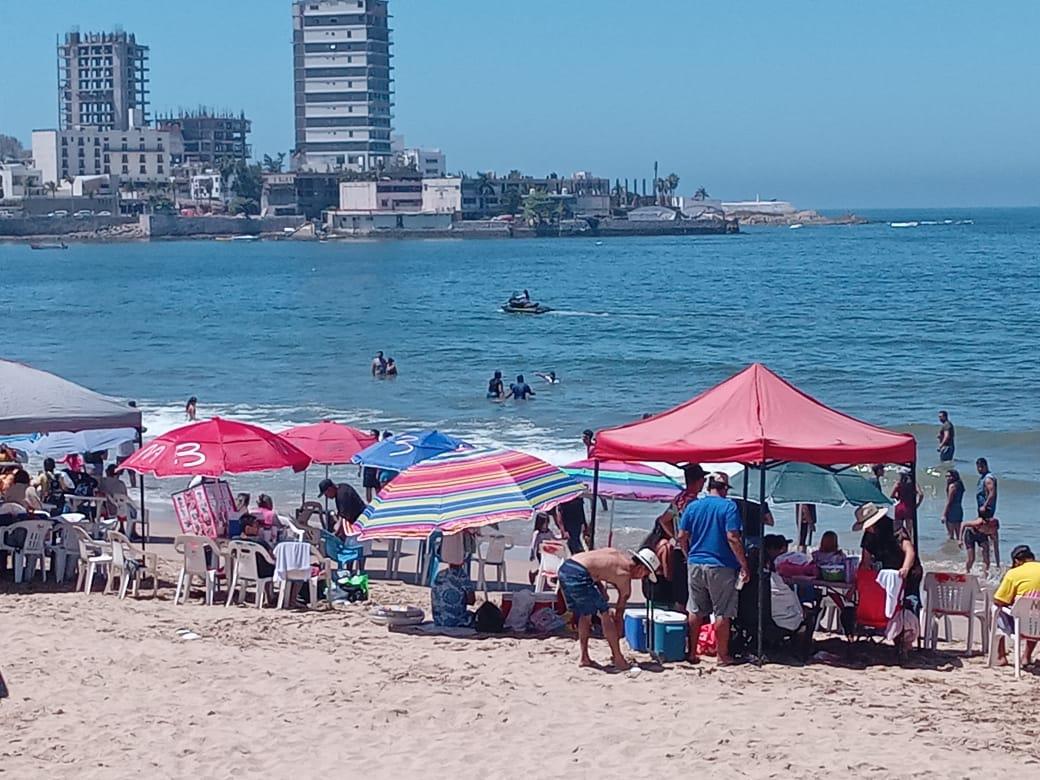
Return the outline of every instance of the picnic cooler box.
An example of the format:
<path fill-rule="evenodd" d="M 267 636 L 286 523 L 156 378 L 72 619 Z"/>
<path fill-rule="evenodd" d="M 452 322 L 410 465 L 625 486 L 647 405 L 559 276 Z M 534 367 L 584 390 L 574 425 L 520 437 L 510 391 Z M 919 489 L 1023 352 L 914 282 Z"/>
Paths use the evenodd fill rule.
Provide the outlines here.
<path fill-rule="evenodd" d="M 680 661 L 686 657 L 687 635 L 688 630 L 686 614 L 670 611 L 655 611 L 653 613 L 653 648 L 655 656 L 661 661 Z M 626 639 L 627 635 L 627 613 L 626 615 Z"/>
<path fill-rule="evenodd" d="M 633 609 L 626 609 L 623 618 L 625 640 L 632 650 L 636 652 L 647 652 L 649 648 L 647 642 L 647 610 L 641 607 Z"/>

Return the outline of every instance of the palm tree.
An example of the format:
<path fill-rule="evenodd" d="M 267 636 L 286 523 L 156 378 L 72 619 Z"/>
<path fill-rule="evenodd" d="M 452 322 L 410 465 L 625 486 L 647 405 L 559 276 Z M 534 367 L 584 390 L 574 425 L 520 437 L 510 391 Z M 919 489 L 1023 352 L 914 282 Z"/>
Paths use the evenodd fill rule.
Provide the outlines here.
<path fill-rule="evenodd" d="M 43 185 L 44 191 L 45 189 L 52 199 L 54 198 L 57 190 L 57 184 L 53 181 L 48 181 Z"/>
<path fill-rule="evenodd" d="M 703 186 L 700 186 L 696 191 L 693 196 L 694 200 L 702 201 L 706 200 L 710 198 L 709 194 Z"/>
<path fill-rule="evenodd" d="M 263 157 L 263 170 L 267 173 L 280 173 L 282 172 L 286 155 L 284 152 L 279 152 L 275 157 L 265 154 Z"/>

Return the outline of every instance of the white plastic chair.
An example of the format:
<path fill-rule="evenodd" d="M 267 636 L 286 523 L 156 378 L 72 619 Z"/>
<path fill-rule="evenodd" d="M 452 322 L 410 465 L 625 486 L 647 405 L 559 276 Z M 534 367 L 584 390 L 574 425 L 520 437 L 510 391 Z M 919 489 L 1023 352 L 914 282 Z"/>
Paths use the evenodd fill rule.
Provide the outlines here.
<path fill-rule="evenodd" d="M 77 525 L 69 524 L 68 531 L 77 538 L 79 553 L 78 573 L 76 586 L 76 590 L 88 595 L 91 591 L 94 578 L 98 570 L 111 564 L 113 558 L 104 543 L 92 539 L 85 529 Z"/>
<path fill-rule="evenodd" d="M 45 560 L 53 523 L 48 520 L 28 520 L 15 523 L 0 530 L 0 549 L 13 553 L 15 582 L 20 583 L 26 580 L 31 581 L 34 571 L 38 565 L 42 581 L 46 580 Z M 26 533 L 24 542 L 20 549 L 13 546 L 9 541 L 15 529 L 24 529 Z M 27 579 L 25 575 L 26 563 L 29 563 Z"/>
<path fill-rule="evenodd" d="M 278 609 L 283 609 L 294 588 L 294 584 L 309 582 L 309 603 L 311 608 L 315 608 L 317 604 L 318 579 L 326 579 L 326 595 L 331 591 L 331 573 L 335 565 L 332 561 L 324 557 L 316 547 L 308 544 L 309 552 L 309 561 L 306 569 L 288 569 L 280 560 L 290 555 L 292 546 L 307 543 L 293 542 L 283 542 L 275 547 L 275 582 L 279 583 Z M 318 574 L 312 574 L 313 568 L 316 564 L 319 568 Z"/>
<path fill-rule="evenodd" d="M 1029 641 L 1040 642 L 1040 595 L 1018 597 L 1010 608 L 1010 615 L 1013 622 L 1012 649 L 1014 656 L 1014 667 L 1016 679 L 1021 677 L 1021 653 L 1023 641 Z M 997 617 L 994 613 L 991 623 L 990 646 L 988 664 L 992 667 L 996 662 L 998 642 L 998 622 Z"/>
<path fill-rule="evenodd" d="M 228 589 L 226 608 L 232 604 L 236 588 L 239 590 L 239 604 L 246 605 L 247 585 L 250 583 L 254 584 L 256 594 L 255 603 L 258 610 L 264 606 L 267 588 L 272 581 L 272 576 L 260 577 L 258 572 L 257 557 L 262 558 L 273 566 L 275 562 L 268 550 L 258 543 L 243 541 L 231 541 L 227 550 L 228 565 L 231 573 Z"/>
<path fill-rule="evenodd" d="M 48 548 L 52 556 L 52 569 L 57 583 L 62 583 L 69 574 L 70 562 L 78 566 L 81 554 L 81 537 L 77 532 L 76 526 L 68 521 L 59 519 L 55 528 L 56 534 L 52 533 L 52 542 Z M 56 535 L 58 541 L 54 541 Z"/>
<path fill-rule="evenodd" d="M 153 588 L 152 598 L 156 598 L 158 593 L 158 554 L 146 552 L 134 546 L 127 536 L 117 531 L 109 531 L 108 538 L 111 544 L 111 555 L 112 561 L 109 567 L 109 574 L 105 593 L 112 591 L 115 577 L 120 577 L 119 599 L 125 599 L 128 588 L 132 583 L 132 596 L 138 598 L 140 581 L 146 576 L 151 576 Z M 131 566 L 130 562 L 137 564 Z"/>
<path fill-rule="evenodd" d="M 923 628 L 925 636 L 925 646 L 933 650 L 937 647 L 939 619 L 943 619 L 946 624 L 946 638 L 950 637 L 949 617 L 965 617 L 968 622 L 966 653 L 971 654 L 973 644 L 975 620 L 979 621 L 983 654 L 987 653 L 989 648 L 989 605 L 976 606 L 983 596 L 978 579 L 972 575 L 949 572 L 928 572 L 924 579 L 924 605 Z"/>
<path fill-rule="evenodd" d="M 535 593 L 546 592 L 551 584 L 553 589 L 557 588 L 558 582 L 557 577 L 558 569 L 569 556 L 569 550 L 565 540 L 545 540 L 539 545 L 540 559 L 534 587 Z"/>
<path fill-rule="evenodd" d="M 495 584 L 506 590 L 508 583 L 508 577 L 506 559 L 506 551 L 514 546 L 512 537 L 501 534 L 490 534 L 479 537 L 477 546 L 478 568 L 478 581 L 477 588 L 486 592 L 488 588 L 485 571 L 486 567 L 495 566 Z"/>
<path fill-rule="evenodd" d="M 176 605 L 183 595 L 185 604 L 189 596 L 193 579 L 201 579 L 205 589 L 205 604 L 213 605 L 216 594 L 220 552 L 214 542 L 205 536 L 195 535 L 181 535 L 176 537 L 174 547 L 182 556 L 182 564 L 175 593 L 174 605 Z M 206 552 L 207 548 L 211 553 L 210 563 L 207 563 Z"/>

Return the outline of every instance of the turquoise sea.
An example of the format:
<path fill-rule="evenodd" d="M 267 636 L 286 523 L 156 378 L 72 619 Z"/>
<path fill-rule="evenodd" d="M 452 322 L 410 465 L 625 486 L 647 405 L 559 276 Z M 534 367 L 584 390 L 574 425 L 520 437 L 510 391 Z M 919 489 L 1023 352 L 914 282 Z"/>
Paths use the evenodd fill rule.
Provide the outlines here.
<path fill-rule="evenodd" d="M 618 424 L 681 402 L 755 361 L 763 362 L 822 401 L 864 419 L 917 435 L 922 466 L 935 466 L 936 411 L 945 407 L 957 427 L 957 460 L 967 486 L 966 515 L 975 489 L 974 458 L 986 455 L 999 479 L 1003 549 L 1018 541 L 1040 542 L 1036 529 L 1040 482 L 1040 209 L 864 212 L 874 223 L 855 227 L 750 228 L 735 236 L 673 238 L 300 243 L 285 241 L 79 244 L 64 252 L 36 252 L 23 245 L 1 244 L 4 357 L 31 363 L 102 391 L 139 400 L 151 434 L 182 424 L 184 400 L 197 394 L 200 415 L 220 414 L 278 427 L 326 418 L 397 431 L 433 426 L 472 440 L 523 448 L 559 463 L 582 456 L 581 430 Z M 921 526 L 925 555 L 954 559 L 938 520 L 938 476 L 926 476 Z M 484 399 L 487 380 L 495 368 L 510 376 L 523 372 L 539 394 L 531 402 L 498 404 Z M 515 318 L 497 309 L 512 290 L 524 288 L 557 311 L 538 318 Z M 299 499 L 300 478 L 283 474 L 235 481 L 245 489 L 271 491 L 283 505 Z M 397 359 L 402 374 L 394 381 L 372 380 L 368 364 L 378 348 Z M 619 505 L 618 523 L 631 529 L 647 527 L 659 508 Z M 845 530 L 851 522 L 847 509 L 824 513 L 824 526 Z M 544 387 L 534 371 L 558 372 L 563 383 Z M 791 511 L 779 509 L 780 530 L 794 531 Z M 890 222 L 917 222 L 914 227 L 890 227 Z"/>

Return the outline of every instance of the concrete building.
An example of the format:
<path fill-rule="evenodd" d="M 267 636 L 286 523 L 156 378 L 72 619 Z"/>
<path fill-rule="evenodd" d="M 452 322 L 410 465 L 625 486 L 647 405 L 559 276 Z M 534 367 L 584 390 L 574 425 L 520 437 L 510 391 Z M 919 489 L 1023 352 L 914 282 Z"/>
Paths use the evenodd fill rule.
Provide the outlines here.
<path fill-rule="evenodd" d="M 134 35 L 117 29 L 113 32 L 92 33 L 68 32 L 57 45 L 59 108 L 59 131 L 80 128 L 94 128 L 102 130 L 126 130 L 135 125 L 148 124 L 148 47 L 137 43 Z"/>
<path fill-rule="evenodd" d="M 204 167 L 214 167 L 228 161 L 248 161 L 252 154 L 248 139 L 252 123 L 242 113 L 238 115 L 228 112 L 217 112 L 210 109 L 201 108 L 195 111 L 182 111 L 175 115 L 171 114 L 157 118 L 156 123 L 157 128 L 179 132 L 183 141 L 183 154 L 173 163 Z"/>
<path fill-rule="evenodd" d="M 304 216 L 308 219 L 320 219 L 325 211 L 334 209 L 338 206 L 340 194 L 339 187 L 341 175 L 337 173 L 315 173 L 297 171 L 285 173 L 264 174 L 261 201 L 261 214 L 267 216 Z"/>
<path fill-rule="evenodd" d="M 223 177 L 219 172 L 210 171 L 205 173 L 193 175 L 190 179 L 190 199 L 196 203 L 203 202 L 225 202 L 227 193 L 225 189 Z"/>
<path fill-rule="evenodd" d="M 294 167 L 304 171 L 373 170 L 384 168 L 391 155 L 392 108 L 391 45 L 387 0 L 293 0 L 293 28 L 295 116 L 295 142 Z"/>
<path fill-rule="evenodd" d="M 607 216 L 610 212 L 610 180 L 593 176 L 587 172 L 579 172 L 568 178 L 525 176 L 515 171 L 503 177 L 488 172 L 476 178 L 463 178 L 462 183 L 462 211 L 464 219 L 485 219 L 499 215 L 520 213 L 524 197 L 537 190 L 552 195 L 573 195 L 574 213 L 589 216 Z"/>
<path fill-rule="evenodd" d="M 326 228 L 333 232 L 348 235 L 364 235 L 397 232 L 418 232 L 431 231 L 442 232 L 451 230 L 453 222 L 451 215 L 445 214 L 418 212 L 381 212 L 336 210 L 328 212 L 326 218 Z"/>
<path fill-rule="evenodd" d="M 43 178 L 39 170 L 18 162 L 0 162 L 0 201 L 22 200 L 33 195 L 43 194 Z"/>
<path fill-rule="evenodd" d="M 339 186 L 340 190 L 339 209 L 351 211 L 407 211 L 418 212 L 423 210 L 423 181 L 417 179 L 382 179 L 374 181 L 342 181 Z"/>
<path fill-rule="evenodd" d="M 120 131 L 106 131 L 95 128 L 56 130 L 35 130 L 32 135 L 33 159 L 45 182 L 53 182 L 61 187 L 63 181 L 80 176 L 109 175 L 124 182 L 147 183 L 167 183 L 172 175 L 172 157 L 182 153 L 179 133 L 147 127 L 135 127 Z"/>
<path fill-rule="evenodd" d="M 461 185 L 462 179 L 457 177 L 448 177 L 446 178 L 423 178 L 421 183 L 422 189 L 422 200 L 421 207 L 423 212 L 457 214 L 462 212 L 462 192 Z"/>

